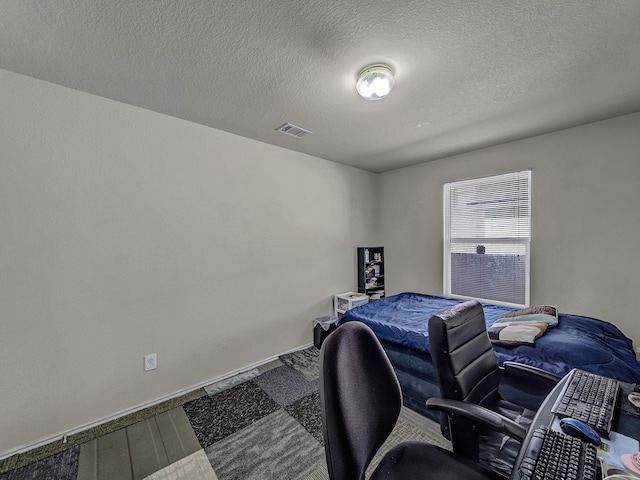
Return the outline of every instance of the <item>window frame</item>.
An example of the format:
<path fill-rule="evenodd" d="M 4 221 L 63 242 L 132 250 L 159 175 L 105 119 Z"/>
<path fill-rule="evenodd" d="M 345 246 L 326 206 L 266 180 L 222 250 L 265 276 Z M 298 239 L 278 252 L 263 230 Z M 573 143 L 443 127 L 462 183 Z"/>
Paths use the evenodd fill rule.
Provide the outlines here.
<path fill-rule="evenodd" d="M 515 307 L 526 307 L 530 305 L 531 257 L 531 223 L 532 215 L 531 208 L 532 176 L 530 168 L 517 171 L 474 178 L 458 181 L 452 181 L 444 184 L 443 193 L 443 227 L 444 231 L 443 238 L 443 291 L 445 296 L 467 300 L 472 299 L 489 303 Z M 527 194 L 526 204 L 528 211 L 528 236 L 524 237 L 507 236 L 503 237 L 451 237 L 451 220 L 450 216 L 451 208 L 450 202 L 452 186 L 464 184 L 481 184 L 492 178 L 497 180 L 507 178 L 512 176 L 512 181 L 516 181 L 523 176 L 526 178 Z M 474 297 L 452 293 L 452 267 L 451 263 L 452 243 L 464 243 L 476 245 L 480 243 L 505 244 L 525 246 L 525 274 L 524 294 L 525 300 L 523 304 L 487 298 Z"/>

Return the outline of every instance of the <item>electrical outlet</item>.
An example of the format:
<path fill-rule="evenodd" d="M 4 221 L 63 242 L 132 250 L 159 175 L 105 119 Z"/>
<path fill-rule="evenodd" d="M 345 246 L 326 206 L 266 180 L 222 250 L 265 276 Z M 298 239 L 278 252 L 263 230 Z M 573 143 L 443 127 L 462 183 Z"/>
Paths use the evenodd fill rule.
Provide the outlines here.
<path fill-rule="evenodd" d="M 144 358 L 144 372 L 149 371 L 157 368 L 157 359 L 156 352 L 152 354 L 146 355 Z"/>

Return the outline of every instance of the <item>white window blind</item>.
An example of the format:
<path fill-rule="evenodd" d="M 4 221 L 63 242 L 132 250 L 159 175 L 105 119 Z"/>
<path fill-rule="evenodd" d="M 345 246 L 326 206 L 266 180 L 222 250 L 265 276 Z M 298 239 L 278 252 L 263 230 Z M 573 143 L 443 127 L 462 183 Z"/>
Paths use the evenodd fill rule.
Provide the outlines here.
<path fill-rule="evenodd" d="M 444 289 L 445 295 L 482 300 L 518 306 L 526 306 L 529 302 L 530 196 L 531 186 L 531 172 L 527 170 L 518 172 L 445 184 L 444 193 Z"/>

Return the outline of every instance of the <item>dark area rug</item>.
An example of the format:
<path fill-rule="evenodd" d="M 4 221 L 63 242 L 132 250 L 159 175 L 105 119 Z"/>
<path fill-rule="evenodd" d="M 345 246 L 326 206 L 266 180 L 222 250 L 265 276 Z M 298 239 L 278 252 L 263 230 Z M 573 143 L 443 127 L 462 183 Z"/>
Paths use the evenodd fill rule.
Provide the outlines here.
<path fill-rule="evenodd" d="M 53 455 L 41 460 L 15 470 L 0 475 L 0 480 L 74 480 L 77 478 L 78 463 L 80 447 L 78 446 Z"/>
<path fill-rule="evenodd" d="M 279 357 L 284 364 L 267 371 L 256 377 L 213 395 L 198 399 L 183 406 L 196 434 L 220 480 L 245 479 L 303 479 L 316 470 L 324 461 L 319 396 L 318 349 L 312 348 Z"/>

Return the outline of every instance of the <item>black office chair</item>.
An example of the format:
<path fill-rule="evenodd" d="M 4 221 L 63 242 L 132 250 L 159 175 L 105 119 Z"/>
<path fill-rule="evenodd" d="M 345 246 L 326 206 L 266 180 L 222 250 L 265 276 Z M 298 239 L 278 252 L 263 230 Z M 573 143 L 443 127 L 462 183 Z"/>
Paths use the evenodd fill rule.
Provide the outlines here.
<path fill-rule="evenodd" d="M 504 478 L 509 477 L 521 443 L 524 438 L 540 404 L 561 378 L 537 368 L 512 362 L 505 362 L 504 368 L 499 366 L 487 333 L 483 308 L 478 301 L 466 301 L 431 317 L 428 322 L 430 349 L 442 398 L 430 398 L 427 402 L 427 408 L 441 411 L 441 429 L 444 436 L 452 441 L 453 451 L 483 464 Z M 517 394 L 516 402 L 507 400 L 501 392 Z"/>
<path fill-rule="evenodd" d="M 321 347 L 320 367 L 320 397 L 326 457 L 330 480 L 363 480 L 369 464 L 394 428 L 400 412 L 402 403 L 401 391 L 397 378 L 387 357 L 379 342 L 369 327 L 359 322 L 349 322 L 337 328 L 326 340 Z M 451 479 L 486 480 L 490 478 L 484 469 L 467 459 L 435 446 L 426 443 L 411 441 L 396 445 L 384 456 L 372 474 L 369 480 L 390 479 L 417 480 L 424 479 L 447 480 Z"/>

